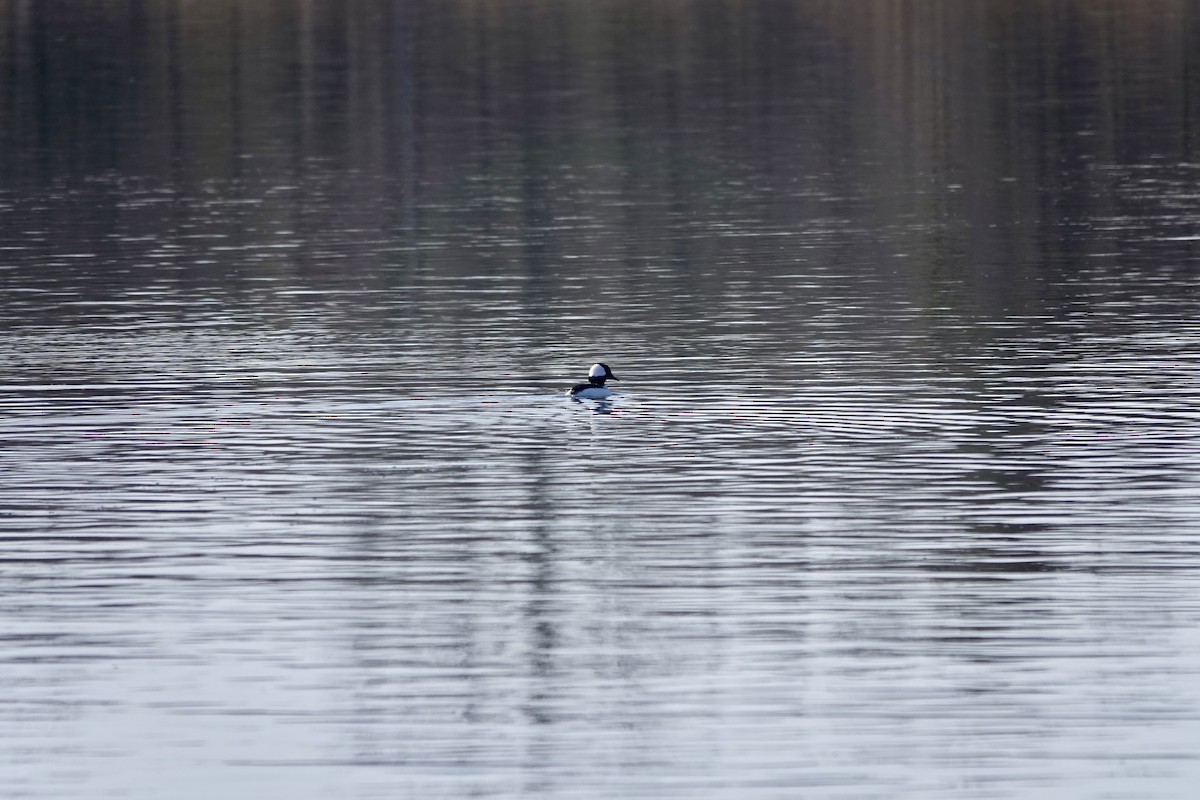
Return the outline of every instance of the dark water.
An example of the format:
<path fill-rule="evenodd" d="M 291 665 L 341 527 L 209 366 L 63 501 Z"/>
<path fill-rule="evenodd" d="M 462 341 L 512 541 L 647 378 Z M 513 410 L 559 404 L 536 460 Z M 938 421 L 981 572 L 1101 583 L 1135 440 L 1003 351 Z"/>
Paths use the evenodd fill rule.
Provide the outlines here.
<path fill-rule="evenodd" d="M 1183 2 L 412 2 L 2 2 L 0 12 L 0 787 L 11 798 L 1185 798 L 1200 781 L 1200 60 L 1200 5 Z M 560 394 L 599 359 L 621 376 L 612 402 L 573 403 Z"/>

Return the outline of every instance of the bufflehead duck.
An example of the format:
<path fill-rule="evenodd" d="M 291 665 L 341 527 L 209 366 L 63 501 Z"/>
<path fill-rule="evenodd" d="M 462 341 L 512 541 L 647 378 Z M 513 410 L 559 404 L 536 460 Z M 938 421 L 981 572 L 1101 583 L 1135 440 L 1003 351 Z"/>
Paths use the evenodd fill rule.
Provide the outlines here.
<path fill-rule="evenodd" d="M 614 393 L 604 385 L 607 379 L 619 380 L 607 365 L 602 363 L 596 363 L 590 367 L 588 375 L 588 383 L 575 385 L 569 390 L 568 395 L 574 398 L 589 399 L 601 399 L 609 397 Z"/>

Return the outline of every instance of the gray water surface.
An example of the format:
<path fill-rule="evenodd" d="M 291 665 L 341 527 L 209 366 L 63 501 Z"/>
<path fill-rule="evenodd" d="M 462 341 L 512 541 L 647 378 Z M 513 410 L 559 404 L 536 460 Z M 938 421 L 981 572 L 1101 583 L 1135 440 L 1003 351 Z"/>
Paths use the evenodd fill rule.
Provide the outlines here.
<path fill-rule="evenodd" d="M 16 798 L 1021 798 L 1186 798 L 1200 782 L 1200 217 L 1195 3 L 1068 2 L 905 4 L 634 2 L 120 2 L 0 4 L 0 485 L 0 795 Z M 562 392 L 602 359 L 621 377 L 611 401 L 572 402 Z"/>

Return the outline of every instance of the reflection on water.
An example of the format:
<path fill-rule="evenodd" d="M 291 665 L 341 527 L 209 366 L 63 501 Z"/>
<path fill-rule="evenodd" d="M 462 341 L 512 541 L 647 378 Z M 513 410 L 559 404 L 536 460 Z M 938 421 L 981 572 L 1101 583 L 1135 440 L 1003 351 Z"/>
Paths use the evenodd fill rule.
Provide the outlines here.
<path fill-rule="evenodd" d="M 1200 327 L 1196 296 L 1195 16 L 1189 3 L 1046 2 L 929 4 L 416 2 L 0 3 L 0 328 L 0 530 L 6 554 L 0 565 L 0 780 L 8 797 L 576 797 L 1181 798 L 1200 777 L 1200 538 Z M 571 401 L 562 393 L 601 357 L 623 378 L 611 401 Z"/>

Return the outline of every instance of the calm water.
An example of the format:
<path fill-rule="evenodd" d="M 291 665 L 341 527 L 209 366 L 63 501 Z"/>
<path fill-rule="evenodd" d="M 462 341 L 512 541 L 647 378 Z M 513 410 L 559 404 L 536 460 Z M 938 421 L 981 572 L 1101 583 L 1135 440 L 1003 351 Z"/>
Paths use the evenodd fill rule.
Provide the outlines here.
<path fill-rule="evenodd" d="M 0 2 L 0 686 L 0 795 L 45 798 L 1185 798 L 1200 780 L 1200 71 L 1200 6 L 1190 2 L 734 3 L 633 1 L 215 2 Z M 601 358 L 622 378 L 612 402 L 571 402 L 561 392 Z"/>

